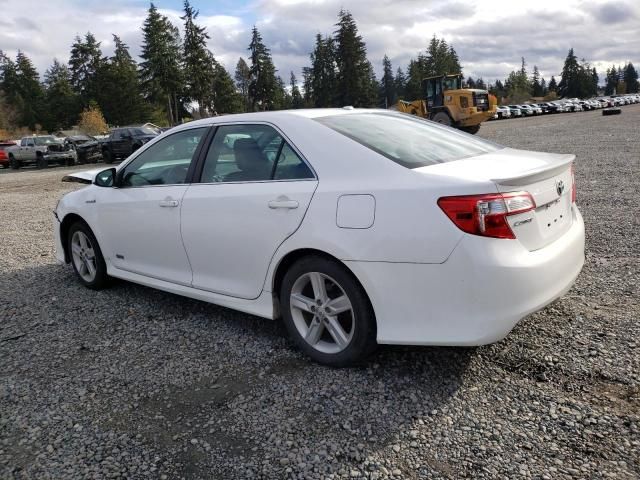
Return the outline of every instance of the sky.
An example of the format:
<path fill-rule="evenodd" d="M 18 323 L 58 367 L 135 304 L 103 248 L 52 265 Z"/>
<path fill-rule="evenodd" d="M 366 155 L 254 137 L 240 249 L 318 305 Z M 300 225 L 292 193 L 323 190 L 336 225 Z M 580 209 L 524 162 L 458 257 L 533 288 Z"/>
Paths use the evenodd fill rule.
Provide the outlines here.
<path fill-rule="evenodd" d="M 288 83 L 290 70 L 301 80 L 302 67 L 307 66 L 317 32 L 327 36 L 334 31 L 339 10 L 344 7 L 353 14 L 366 45 L 368 56 L 380 76 L 383 55 L 388 54 L 395 70 L 400 65 L 405 71 L 409 60 L 425 49 L 433 35 L 446 39 L 458 52 L 465 76 L 482 77 L 486 80 L 504 79 L 510 71 L 520 68 L 521 57 L 525 57 L 529 73 L 536 64 L 544 78 L 559 77 L 568 49 L 573 47 L 579 59 L 584 58 L 597 68 L 603 84 L 605 70 L 612 64 L 621 65 L 630 61 L 640 67 L 640 0 L 634 0 L 437 0 L 191 0 L 192 5 L 200 11 L 198 22 L 208 28 L 210 49 L 232 74 L 240 55 L 246 59 L 251 29 L 256 24 L 270 50 L 279 73 Z M 0 0 L 0 49 L 13 57 L 21 49 L 32 59 L 42 75 L 55 58 L 66 63 L 75 36 L 91 31 L 102 44 L 103 53 L 108 56 L 113 50 L 112 34 L 117 34 L 129 45 L 134 56 L 139 54 L 142 41 L 141 27 L 149 7 L 149 1 L 133 0 Z M 156 0 L 155 5 L 180 28 L 181 0 Z"/>

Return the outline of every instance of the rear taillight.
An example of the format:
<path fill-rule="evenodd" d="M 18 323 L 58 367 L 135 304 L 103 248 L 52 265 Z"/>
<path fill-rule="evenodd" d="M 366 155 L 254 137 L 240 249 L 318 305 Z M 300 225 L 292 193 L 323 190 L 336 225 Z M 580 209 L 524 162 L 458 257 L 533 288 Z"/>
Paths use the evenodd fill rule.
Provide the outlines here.
<path fill-rule="evenodd" d="M 572 203 L 576 203 L 577 195 L 577 189 L 575 175 L 575 166 L 573 162 L 571 165 L 571 177 L 572 181 L 571 192 L 571 199 Z"/>
<path fill-rule="evenodd" d="M 507 216 L 518 214 L 535 209 L 535 202 L 530 194 L 526 192 L 512 192 L 510 193 L 443 197 L 438 200 L 438 205 L 457 227 L 467 233 L 483 236 L 497 238 L 516 239 L 507 221 Z"/>
<path fill-rule="evenodd" d="M 5 152 L 2 150 L 0 150 L 0 160 L 6 160 L 8 158 L 6 152 Z"/>

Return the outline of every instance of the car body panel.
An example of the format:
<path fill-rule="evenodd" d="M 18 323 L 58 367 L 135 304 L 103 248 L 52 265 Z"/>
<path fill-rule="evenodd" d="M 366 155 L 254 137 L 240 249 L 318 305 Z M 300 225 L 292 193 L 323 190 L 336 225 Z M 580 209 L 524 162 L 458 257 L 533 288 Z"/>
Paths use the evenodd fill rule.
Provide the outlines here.
<path fill-rule="evenodd" d="M 475 345 L 499 340 L 523 317 L 557 298 L 570 288 L 584 261 L 584 224 L 576 206 L 566 202 L 572 218 L 563 233 L 534 245 L 534 234 L 513 240 L 481 237 L 461 232 L 436 204 L 441 196 L 487 194 L 531 188 L 541 202 L 549 196 L 552 182 L 565 179 L 572 156 L 520 151 L 506 148 L 460 160 L 411 169 L 402 166 L 312 119 L 317 116 L 353 114 L 359 112 L 333 109 L 234 115 L 203 120 L 172 129 L 169 133 L 205 125 L 260 122 L 275 126 L 313 168 L 317 180 L 286 182 L 199 184 L 134 188 L 109 188 L 90 185 L 63 196 L 56 210 L 56 258 L 65 262 L 59 224 L 70 214 L 80 215 L 94 232 L 105 253 L 109 275 L 269 318 L 277 317 L 279 308 L 275 286 L 276 271 L 288 255 L 311 249 L 338 259 L 353 273 L 368 294 L 376 316 L 379 343 Z M 350 220 L 352 228 L 344 228 L 338 219 L 341 199 L 347 196 L 367 197 L 374 209 L 373 220 L 367 206 L 366 221 Z M 267 202 L 282 195 L 300 202 L 294 212 L 271 211 Z M 152 145 L 166 137 L 166 133 L 144 145 L 117 169 L 121 169 Z M 169 197 L 179 202 L 178 208 L 160 209 L 157 203 Z M 86 183 L 98 170 L 68 175 Z M 135 259 L 136 268 L 120 260 L 117 255 Z"/>

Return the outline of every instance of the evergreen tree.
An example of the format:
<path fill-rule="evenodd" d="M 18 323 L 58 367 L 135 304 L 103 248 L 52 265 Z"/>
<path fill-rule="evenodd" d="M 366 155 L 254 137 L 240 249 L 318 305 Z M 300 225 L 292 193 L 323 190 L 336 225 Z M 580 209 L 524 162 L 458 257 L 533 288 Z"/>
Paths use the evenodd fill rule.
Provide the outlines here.
<path fill-rule="evenodd" d="M 411 59 L 408 66 L 407 73 L 407 77 L 405 89 L 405 100 L 411 101 L 425 98 L 426 92 L 423 91 L 422 86 L 422 80 L 424 77 L 423 70 L 421 66 L 421 62 L 418 60 Z"/>
<path fill-rule="evenodd" d="M 164 110 L 168 121 L 170 125 L 178 123 L 181 116 L 185 111 L 183 101 L 177 97 L 184 91 L 182 72 L 180 68 L 181 60 L 180 38 L 178 29 L 172 24 L 167 17 L 160 14 L 152 2 L 142 28 L 143 34 L 143 40 L 139 75 L 144 96 L 153 105 Z"/>
<path fill-rule="evenodd" d="M 537 66 L 534 65 L 532 76 L 531 78 L 532 94 L 533 97 L 540 97 L 544 95 L 543 88 L 541 82 L 540 74 Z"/>
<path fill-rule="evenodd" d="M 546 96 L 548 94 L 548 90 L 546 82 L 547 81 L 543 78 L 542 77 L 540 84 L 541 88 L 542 96 Z"/>
<path fill-rule="evenodd" d="M 291 100 L 291 104 L 292 102 L 291 108 L 298 109 L 304 107 L 304 101 L 301 94 L 298 86 L 296 77 L 293 71 L 291 71 L 290 76 Z"/>
<path fill-rule="evenodd" d="M 303 67 L 302 71 L 303 77 L 303 97 L 304 103 L 306 107 L 313 107 L 313 95 L 312 86 L 313 76 L 311 67 Z"/>
<path fill-rule="evenodd" d="M 150 114 L 149 108 L 145 102 L 141 92 L 137 70 L 137 65 L 129 53 L 129 47 L 116 35 L 112 35 L 115 47 L 113 56 L 106 60 L 98 73 L 99 81 L 101 87 L 97 95 L 97 102 L 108 124 L 120 126 L 144 121 Z"/>
<path fill-rule="evenodd" d="M 250 69 L 245 60 L 241 56 L 236 64 L 235 77 L 235 83 L 238 90 L 242 98 L 244 107 L 242 111 L 249 111 L 250 107 L 249 96 L 249 87 L 251 80 L 251 74 Z"/>
<path fill-rule="evenodd" d="M 71 75 L 67 66 L 54 59 L 52 66 L 46 71 L 44 79 L 45 91 L 45 102 L 47 114 L 42 122 L 44 128 L 48 131 L 53 131 L 63 129 L 67 129 L 76 123 L 81 110 L 81 100 L 78 95 L 74 92 L 71 82 Z"/>
<path fill-rule="evenodd" d="M 90 101 L 97 99 L 98 93 L 101 87 L 98 76 L 104 62 L 100 46 L 95 37 L 90 31 L 85 34 L 84 40 L 77 35 L 71 49 L 69 63 L 69 69 L 71 73 L 71 82 L 76 93 L 80 95 L 84 107 L 88 106 Z"/>
<path fill-rule="evenodd" d="M 212 103 L 215 108 L 215 114 L 236 113 L 245 111 L 244 104 L 244 98 L 237 91 L 233 80 L 230 75 L 224 67 L 212 58 L 214 66 L 214 75 L 212 89 L 213 94 L 212 99 Z"/>
<path fill-rule="evenodd" d="M 580 66 L 572 48 L 569 51 L 565 61 L 560 81 L 558 85 L 558 94 L 562 97 L 579 97 L 581 92 L 580 81 Z"/>
<path fill-rule="evenodd" d="M 279 87 L 275 74 L 276 70 L 271 57 L 270 51 L 265 45 L 259 32 L 255 26 L 252 28 L 252 37 L 251 42 L 248 48 L 251 58 L 251 64 L 250 68 L 251 80 L 249 86 L 249 94 L 252 110 L 270 110 L 274 108 L 274 102 L 276 95 L 276 91 Z"/>
<path fill-rule="evenodd" d="M 23 52 L 18 51 L 15 64 L 15 70 L 18 89 L 17 93 L 22 101 L 21 105 L 17 106 L 20 126 L 25 126 L 34 131 L 40 123 L 45 111 L 44 100 L 44 92 L 40 83 L 39 76 L 31 60 Z"/>
<path fill-rule="evenodd" d="M 385 55 L 382 62 L 383 68 L 383 75 L 380 82 L 381 92 L 381 104 L 388 108 L 395 104 L 398 98 L 395 79 L 393 74 L 393 70 L 391 62 L 387 55 Z"/>
<path fill-rule="evenodd" d="M 188 101 L 197 102 L 200 118 L 208 116 L 213 107 L 213 94 L 212 87 L 215 75 L 215 59 L 207 47 L 208 35 L 205 28 L 194 23 L 200 13 L 190 5 L 189 0 L 184 0 L 184 14 L 181 18 L 184 22 L 183 63 L 183 73 L 185 81 L 185 97 Z"/>
<path fill-rule="evenodd" d="M 487 90 L 487 85 L 483 79 L 482 77 L 478 77 L 476 81 L 476 88 L 478 89 Z"/>
<path fill-rule="evenodd" d="M 557 92 L 557 83 L 554 76 L 552 76 L 548 86 L 548 92 Z"/>
<path fill-rule="evenodd" d="M 305 87 L 305 95 L 307 95 L 313 106 L 321 108 L 336 106 L 337 89 L 336 58 L 335 44 L 332 38 L 328 37 L 323 39 L 321 35 L 317 33 L 316 38 L 316 44 L 313 53 L 310 54 L 311 66 L 309 72 L 309 85 Z"/>
<path fill-rule="evenodd" d="M 338 17 L 337 29 L 335 33 L 335 56 L 337 68 L 337 105 L 342 106 L 351 105 L 355 107 L 370 106 L 371 102 L 372 69 L 366 57 L 366 46 L 358 31 L 356 23 L 352 15 L 348 11 L 340 10 Z"/>
<path fill-rule="evenodd" d="M 364 72 L 367 80 L 363 87 L 362 96 L 360 102 L 363 107 L 382 107 L 379 101 L 380 84 L 376 78 L 373 66 L 368 60 L 364 66 Z"/>
<path fill-rule="evenodd" d="M 638 93 L 640 90 L 640 84 L 638 80 L 638 73 L 631 62 L 625 66 L 623 76 L 623 80 L 626 85 L 626 93 Z"/>
<path fill-rule="evenodd" d="M 590 92 L 590 96 L 594 96 L 598 94 L 599 76 L 595 67 L 594 66 L 591 70 L 591 82 L 590 86 L 591 90 Z"/>
<path fill-rule="evenodd" d="M 468 77 L 466 81 L 467 87 L 468 88 L 473 89 L 477 88 L 476 85 L 476 83 L 472 77 Z"/>
<path fill-rule="evenodd" d="M 394 81 L 395 85 L 396 92 L 399 99 L 405 99 L 406 81 L 406 77 L 402 69 L 403 68 L 398 67 Z"/>

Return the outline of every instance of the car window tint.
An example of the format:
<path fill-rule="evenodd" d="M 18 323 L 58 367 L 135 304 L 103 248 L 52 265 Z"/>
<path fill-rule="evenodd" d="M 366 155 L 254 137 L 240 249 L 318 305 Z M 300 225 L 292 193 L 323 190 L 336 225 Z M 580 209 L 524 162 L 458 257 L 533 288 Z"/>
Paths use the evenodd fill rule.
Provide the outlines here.
<path fill-rule="evenodd" d="M 202 183 L 261 181 L 270 180 L 277 155 L 283 140 L 276 130 L 266 125 L 246 125 L 228 125 L 219 127 L 207 154 L 201 178 Z"/>
<path fill-rule="evenodd" d="M 278 158 L 274 175 L 274 180 L 310 179 L 314 177 L 313 173 L 303 160 L 299 157 L 287 143 L 285 143 L 282 148 Z"/>
<path fill-rule="evenodd" d="M 198 145 L 206 131 L 206 127 L 181 131 L 167 137 L 152 145 L 141 153 L 129 164 L 125 168 L 122 175 L 122 186 L 126 187 L 137 186 L 164 185 L 185 183 L 188 169 Z"/>
<path fill-rule="evenodd" d="M 411 115 L 396 113 L 353 113 L 320 117 L 315 120 L 395 162 L 408 168 L 416 168 L 451 161 L 495 151 L 504 147 L 479 138 Z"/>

